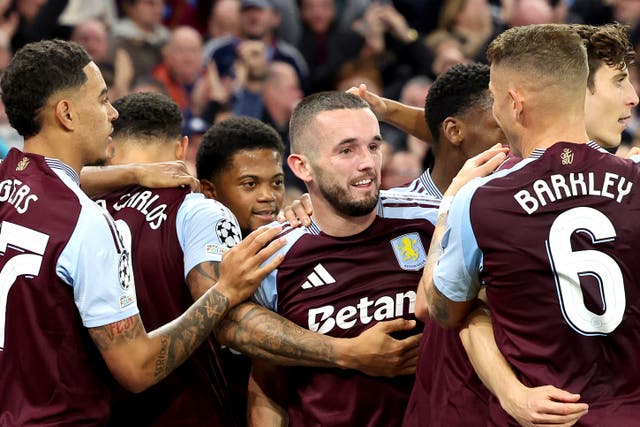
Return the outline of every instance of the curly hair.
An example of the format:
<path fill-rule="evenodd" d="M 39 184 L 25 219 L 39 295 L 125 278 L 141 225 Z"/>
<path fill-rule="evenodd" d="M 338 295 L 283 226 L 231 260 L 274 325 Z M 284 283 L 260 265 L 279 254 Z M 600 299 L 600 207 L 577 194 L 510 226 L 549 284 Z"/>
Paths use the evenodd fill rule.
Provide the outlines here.
<path fill-rule="evenodd" d="M 137 141 L 154 138 L 158 138 L 166 140 L 173 140 L 181 137 L 182 123 L 183 118 L 178 105 L 166 95 L 157 93 L 131 93 L 115 101 L 113 105 L 119 113 L 119 117 L 113 123 L 114 131 L 112 136 L 116 138 L 121 137 L 134 137 Z"/>
<path fill-rule="evenodd" d="M 82 86 L 87 80 L 87 76 L 84 71 L 84 67 L 91 62 L 91 58 L 81 46 L 75 43 L 59 40 L 45 40 L 26 45 L 17 52 L 2 76 L 1 86 L 2 92 L 2 98 L 10 124 L 26 139 L 37 135 L 41 130 L 42 126 L 40 112 L 50 97 L 58 91 Z"/>
<path fill-rule="evenodd" d="M 583 40 L 587 49 L 589 72 L 587 83 L 589 90 L 593 92 L 594 88 L 594 78 L 597 71 L 603 64 L 623 70 L 634 62 L 635 54 L 630 38 L 630 30 L 628 26 L 618 23 L 606 24 L 608 25 L 596 26 L 575 24 L 570 26 L 580 35 Z"/>
<path fill-rule="evenodd" d="M 425 103 L 425 114 L 427 123 L 436 144 L 440 135 L 440 128 L 443 121 L 448 117 L 460 116 L 470 110 L 491 105 L 491 98 L 488 87 L 490 78 L 490 70 L 488 66 L 483 64 L 458 64 L 438 76 L 430 88 Z"/>
<path fill-rule="evenodd" d="M 232 166 L 233 156 L 238 152 L 246 150 L 266 149 L 273 150 L 283 157 L 285 147 L 279 134 L 270 126 L 256 119 L 248 117 L 231 117 L 211 127 L 204 135 L 196 156 L 196 167 L 198 179 L 214 179 L 222 172 Z"/>

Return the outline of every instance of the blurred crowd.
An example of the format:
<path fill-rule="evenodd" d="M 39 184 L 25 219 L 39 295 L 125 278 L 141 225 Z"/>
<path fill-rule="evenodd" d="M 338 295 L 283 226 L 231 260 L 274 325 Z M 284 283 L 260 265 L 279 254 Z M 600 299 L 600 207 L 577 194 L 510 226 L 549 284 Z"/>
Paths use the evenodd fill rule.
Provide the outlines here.
<path fill-rule="evenodd" d="M 595 25 L 616 21 L 629 25 L 636 52 L 640 55 L 640 0 L 0 0 L 0 72 L 7 66 L 14 52 L 26 43 L 48 38 L 73 40 L 84 46 L 102 70 L 113 100 L 132 92 L 153 91 L 166 93 L 181 107 L 184 118 L 183 133 L 191 138 L 189 159 L 193 162 L 200 138 L 210 125 L 230 115 L 253 116 L 274 127 L 287 143 L 288 123 L 294 107 L 303 96 L 322 90 L 343 90 L 365 83 L 370 91 L 407 104 L 422 107 L 431 82 L 439 74 L 458 63 L 486 62 L 485 51 L 490 41 L 509 27 L 540 23 L 583 23 Z M 383 169 L 383 189 L 411 181 L 429 166 L 428 141 L 420 142 L 391 127 L 382 125 L 386 154 Z M 9 125 L 2 108 L 0 116 L 0 143 L 3 153 L 13 146 L 21 147 L 22 139 Z M 640 121 L 635 111 L 634 116 L 623 137 L 623 145 L 640 145 Z M 286 184 L 291 194 L 304 187 L 286 170 Z M 640 89 L 640 69 L 637 62 L 629 70 L 636 92 Z"/>

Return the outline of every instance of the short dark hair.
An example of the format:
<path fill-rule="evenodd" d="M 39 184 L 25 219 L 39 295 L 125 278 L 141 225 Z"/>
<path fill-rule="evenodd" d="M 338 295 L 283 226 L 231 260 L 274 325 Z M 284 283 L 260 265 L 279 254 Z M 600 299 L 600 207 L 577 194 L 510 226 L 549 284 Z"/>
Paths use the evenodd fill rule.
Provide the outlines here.
<path fill-rule="evenodd" d="M 586 49 L 580 37 L 568 24 L 538 24 L 511 28 L 505 31 L 492 41 L 487 51 L 487 57 L 492 66 L 504 66 L 527 76 L 527 81 L 534 84 L 552 86 L 557 90 L 574 91 L 585 88 L 588 72 Z"/>
<path fill-rule="evenodd" d="M 178 105 L 166 95 L 157 93 L 146 92 L 129 94 L 115 101 L 113 105 L 120 115 L 113 123 L 114 131 L 111 137 L 133 137 L 137 139 L 159 138 L 165 140 L 173 140 L 181 137 L 182 123 L 183 118 Z"/>
<path fill-rule="evenodd" d="M 594 82 L 595 74 L 600 67 L 604 64 L 621 70 L 633 63 L 635 56 L 635 52 L 632 44 L 630 40 L 630 31 L 628 26 L 618 23 L 614 23 L 600 26 L 596 26 L 576 24 L 572 26 L 584 41 L 587 51 L 589 71 L 587 82 L 587 86 L 590 91 L 594 92 Z"/>
<path fill-rule="evenodd" d="M 491 97 L 489 92 L 490 68 L 483 64 L 472 64 L 466 65 L 458 64 L 438 76 L 430 88 L 425 103 L 425 114 L 427 123 L 436 144 L 440 135 L 440 126 L 446 118 L 459 116 L 480 106 L 490 105 Z"/>
<path fill-rule="evenodd" d="M 290 132 L 291 150 L 296 153 L 300 153 L 302 148 L 306 147 L 305 138 L 305 131 L 312 122 L 315 116 L 322 112 L 345 109 L 357 109 L 370 108 L 369 104 L 360 97 L 340 91 L 326 91 L 313 94 L 306 97 L 296 106 L 291 117 L 289 126 Z"/>
<path fill-rule="evenodd" d="M 240 151 L 262 149 L 269 149 L 277 152 L 283 157 L 285 147 L 279 134 L 270 126 L 256 119 L 248 117 L 231 117 L 211 127 L 204 135 L 196 156 L 196 167 L 198 179 L 214 179 L 223 171 L 231 167 L 233 156 Z"/>
<path fill-rule="evenodd" d="M 85 66 L 91 62 L 91 58 L 81 46 L 75 43 L 61 40 L 45 40 L 26 45 L 18 50 L 4 73 L 1 80 L 2 98 L 10 124 L 26 139 L 34 136 L 40 132 L 42 124 L 39 114 L 49 98 L 58 91 L 82 86 L 88 79 L 84 71 Z"/>

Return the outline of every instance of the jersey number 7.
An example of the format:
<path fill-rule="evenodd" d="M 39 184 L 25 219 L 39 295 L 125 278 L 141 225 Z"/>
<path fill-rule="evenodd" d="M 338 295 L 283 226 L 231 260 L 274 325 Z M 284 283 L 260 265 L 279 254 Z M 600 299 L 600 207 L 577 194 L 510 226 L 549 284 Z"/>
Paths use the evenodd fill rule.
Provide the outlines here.
<path fill-rule="evenodd" d="M 8 293 L 15 282 L 18 276 L 25 275 L 37 276 L 39 274 L 44 252 L 49 239 L 48 235 L 4 220 L 0 226 L 0 252 L 2 256 L 0 260 L 2 267 L 0 271 L 0 351 L 4 350 L 6 319 L 6 312 Z M 8 246 L 23 252 L 30 252 L 15 255 L 5 261 L 6 253 Z"/>

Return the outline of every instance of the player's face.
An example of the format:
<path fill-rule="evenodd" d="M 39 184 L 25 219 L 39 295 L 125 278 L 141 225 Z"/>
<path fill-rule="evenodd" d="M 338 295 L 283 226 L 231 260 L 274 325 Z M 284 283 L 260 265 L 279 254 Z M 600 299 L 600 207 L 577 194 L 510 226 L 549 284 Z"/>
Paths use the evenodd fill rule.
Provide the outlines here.
<path fill-rule="evenodd" d="M 517 153 L 517 136 L 515 131 L 516 127 L 512 110 L 513 101 L 509 93 L 508 88 L 509 73 L 505 69 L 491 65 L 489 89 L 491 93 L 493 100 L 492 114 L 496 122 L 503 131 L 505 139 L 509 144 L 511 149 Z"/>
<path fill-rule="evenodd" d="M 109 101 L 107 94 L 107 87 L 99 70 L 95 63 L 91 62 L 83 68 L 88 80 L 82 85 L 73 98 L 73 103 L 75 110 L 77 122 L 77 136 L 85 151 L 85 164 L 100 164 L 106 161 L 106 149 L 111 140 L 110 136 L 113 131 L 112 123 L 119 115 Z"/>
<path fill-rule="evenodd" d="M 244 235 L 263 225 L 268 224 L 276 220 L 276 216 L 282 206 L 285 188 L 281 156 L 278 152 L 270 149 L 256 149 L 237 152 L 233 157 L 231 167 L 221 172 L 216 182 L 216 199 L 229 208 L 237 218 Z"/>
<path fill-rule="evenodd" d="M 312 163 L 314 178 L 319 192 L 338 212 L 350 216 L 363 216 L 371 213 L 377 204 L 380 186 L 381 158 L 380 146 L 382 142 L 378 122 L 370 109 L 345 109 L 343 110 L 326 111 L 316 115 L 314 128 L 318 136 L 316 150 Z"/>
<path fill-rule="evenodd" d="M 594 80 L 594 87 L 593 94 L 588 87 L 586 92 L 585 107 L 586 126 L 589 137 L 604 147 L 617 147 L 621 141 L 621 133 L 625 128 L 631 116 L 631 109 L 638 104 L 638 97 L 629 79 L 628 71 L 626 67 L 622 70 L 603 64 L 595 71 Z"/>
<path fill-rule="evenodd" d="M 488 100 L 482 106 L 466 113 L 464 118 L 465 126 L 465 131 L 463 148 L 466 158 L 470 158 L 488 149 L 497 143 L 506 144 L 506 137 L 493 116 L 492 107 L 492 102 Z"/>

